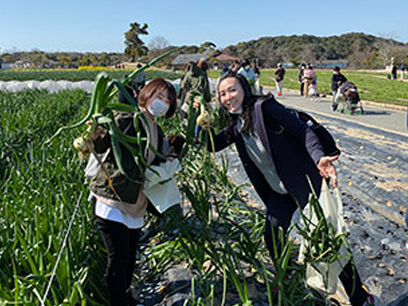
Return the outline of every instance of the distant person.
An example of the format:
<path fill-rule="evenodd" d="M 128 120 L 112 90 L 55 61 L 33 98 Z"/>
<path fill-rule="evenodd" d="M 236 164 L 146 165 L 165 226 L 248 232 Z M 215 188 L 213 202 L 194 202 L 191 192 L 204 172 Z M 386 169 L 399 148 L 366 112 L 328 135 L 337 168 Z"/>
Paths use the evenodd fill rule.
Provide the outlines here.
<path fill-rule="evenodd" d="M 145 86 L 146 82 L 146 75 L 144 71 L 142 71 L 136 75 L 131 82 L 131 85 L 132 87 L 135 91 L 138 94 L 143 87 Z M 137 69 L 140 69 L 142 66 L 139 62 L 137 65 Z"/>
<path fill-rule="evenodd" d="M 253 70 L 255 74 L 256 80 L 258 81 L 260 77 L 260 71 L 259 67 L 255 64 L 253 66 Z"/>
<path fill-rule="evenodd" d="M 245 77 L 250 85 L 253 94 L 257 94 L 258 92 L 257 88 L 256 87 L 256 78 L 254 70 L 251 68 L 249 60 L 245 60 L 242 64 L 242 67 L 238 70 L 238 74 L 239 74 Z"/>
<path fill-rule="evenodd" d="M 221 71 L 221 76 L 225 74 L 229 71 L 229 66 L 225 63 L 224 62 L 223 67 Z"/>
<path fill-rule="evenodd" d="M 303 77 L 304 83 L 304 96 L 307 97 L 308 95 L 308 90 L 310 85 L 317 85 L 317 80 L 315 72 L 313 66 L 310 64 L 308 64 L 307 67 L 304 72 L 304 79 Z"/>
<path fill-rule="evenodd" d="M 393 64 L 392 67 L 391 71 L 392 79 L 395 80 L 397 79 L 397 68 L 395 64 Z"/>
<path fill-rule="evenodd" d="M 184 100 L 180 108 L 181 115 L 183 118 L 187 118 L 190 103 L 189 98 L 189 92 L 193 90 L 199 92 L 203 95 L 205 102 L 210 102 L 212 98 L 207 75 L 206 70 L 207 67 L 203 60 L 201 63 L 200 60 L 197 64 L 193 64 L 183 78 L 180 84 L 180 88 L 184 94 Z"/>
<path fill-rule="evenodd" d="M 238 70 L 238 73 L 244 76 L 248 81 L 252 88 L 255 84 L 256 78 L 254 70 L 251 68 L 250 63 L 248 60 L 246 60 L 242 63 L 242 67 Z"/>
<path fill-rule="evenodd" d="M 262 95 L 263 93 L 263 86 L 260 85 L 260 73 L 261 73 L 259 68 L 254 62 L 253 68 L 255 75 L 256 79 L 255 83 L 256 93 Z"/>
<path fill-rule="evenodd" d="M 186 118 L 187 114 L 187 113 L 182 110 L 183 105 L 186 99 L 186 94 L 188 94 L 184 91 L 187 89 L 183 89 L 181 85 L 188 72 L 189 72 L 196 63 L 193 61 L 191 61 L 186 65 L 185 72 L 181 77 L 180 79 L 180 83 L 178 95 L 178 99 L 180 99 L 179 112 L 182 118 Z"/>
<path fill-rule="evenodd" d="M 406 69 L 404 64 L 403 63 L 400 67 L 400 79 L 403 80 L 404 78 L 405 71 Z"/>
<path fill-rule="evenodd" d="M 133 88 L 133 87 L 128 84 L 127 83 L 124 87 L 129 95 L 133 100 L 133 101 L 129 101 L 129 100 L 122 91 L 119 91 L 119 98 L 118 98 L 120 103 L 128 104 L 133 105 L 133 103 L 131 102 L 137 102 L 137 98 L 136 100 L 137 94 Z M 123 79 L 126 79 L 128 76 L 129 75 L 124 75 Z"/>
<path fill-rule="evenodd" d="M 304 71 L 306 68 L 306 64 L 304 63 L 302 63 L 300 67 L 298 75 L 298 79 L 300 86 L 300 96 L 303 96 L 304 92 Z"/>
<path fill-rule="evenodd" d="M 231 66 L 231 68 L 229 69 L 232 73 L 233 72 L 237 73 L 238 71 L 241 67 L 241 66 L 240 62 L 236 60 Z"/>
<path fill-rule="evenodd" d="M 204 58 L 202 58 L 198 60 L 197 65 L 198 67 L 202 69 L 207 79 L 207 83 L 208 81 L 208 76 L 207 72 L 209 69 L 208 63 L 206 62 Z"/>
<path fill-rule="evenodd" d="M 312 98 L 310 99 L 314 102 L 318 101 L 317 100 L 318 95 L 317 90 L 318 92 L 317 83 L 317 82 L 310 84 L 308 88 L 308 96 Z"/>
<path fill-rule="evenodd" d="M 343 83 L 347 82 L 347 78 L 341 73 L 340 68 L 341 67 L 336 66 L 333 68 L 333 72 L 331 80 L 332 96 L 333 94 L 332 105 L 332 111 L 336 111 L 338 107 L 338 99 L 340 95 L 339 89 Z"/>
<path fill-rule="evenodd" d="M 278 63 L 277 66 L 278 69 L 275 72 L 275 82 L 277 90 L 277 94 L 278 96 L 282 96 L 282 92 L 284 79 L 285 73 L 286 72 L 281 63 Z"/>

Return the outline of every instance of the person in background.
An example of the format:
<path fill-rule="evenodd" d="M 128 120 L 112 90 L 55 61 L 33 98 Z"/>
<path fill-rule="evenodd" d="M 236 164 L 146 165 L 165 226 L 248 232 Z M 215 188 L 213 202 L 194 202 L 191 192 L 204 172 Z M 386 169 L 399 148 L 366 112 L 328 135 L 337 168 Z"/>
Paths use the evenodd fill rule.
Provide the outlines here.
<path fill-rule="evenodd" d="M 137 102 L 137 94 L 133 88 L 133 87 L 128 84 L 126 84 L 125 87 L 126 90 L 130 96 L 131 97 L 134 99 L 134 102 Z M 123 91 L 119 91 L 119 96 L 118 98 L 120 103 L 129 104 L 133 104 L 132 102 L 128 100 L 122 92 Z M 128 75 L 124 75 L 123 79 L 126 79 Z"/>
<path fill-rule="evenodd" d="M 331 79 L 331 85 L 333 98 L 332 101 L 332 111 L 336 111 L 338 107 L 338 99 L 340 95 L 339 89 L 343 83 L 347 82 L 347 78 L 341 73 L 340 68 L 341 67 L 335 66 L 333 69 L 333 73 Z"/>
<path fill-rule="evenodd" d="M 256 76 L 253 69 L 251 68 L 249 60 L 245 60 L 242 64 L 240 70 L 239 68 L 238 73 L 244 76 L 248 81 L 252 88 L 255 84 L 256 78 Z"/>
<path fill-rule="evenodd" d="M 304 78 L 304 71 L 306 68 L 306 64 L 304 63 L 302 63 L 300 67 L 298 75 L 298 79 L 300 86 L 300 96 L 303 96 L 304 92 L 304 85 L 305 87 Z"/>
<path fill-rule="evenodd" d="M 278 96 L 282 96 L 282 92 L 284 79 L 285 73 L 286 72 L 281 63 L 278 63 L 277 66 L 278 69 L 275 72 L 275 82 Z"/>
<path fill-rule="evenodd" d="M 142 71 L 136 75 L 131 82 L 131 86 L 135 91 L 137 95 L 144 86 L 145 86 L 146 82 L 146 75 L 144 71 Z M 139 62 L 137 65 L 137 69 L 141 68 L 142 66 Z"/>
<path fill-rule="evenodd" d="M 317 80 L 315 72 L 313 66 L 310 64 L 309 63 L 304 71 L 304 96 L 307 97 L 308 97 L 308 90 L 310 85 L 317 85 Z"/>
<path fill-rule="evenodd" d="M 110 136 L 104 128 L 98 127 L 92 136 L 95 152 L 104 154 L 103 164 L 111 179 L 110 183 L 101 167 L 90 182 L 90 198 L 93 205 L 93 217 L 96 224 L 101 233 L 106 249 L 108 258 L 107 269 L 107 280 L 112 306 L 124 306 L 137 305 L 131 294 L 130 289 L 136 258 L 136 253 L 140 232 L 144 222 L 144 216 L 149 203 L 143 192 L 143 186 L 145 165 L 141 162 L 137 165 L 133 156 L 124 146 L 120 145 L 122 156 L 122 162 L 128 175 L 123 174 L 118 167 L 112 150 Z M 138 103 L 148 122 L 139 119 L 139 128 L 144 136 L 149 129 L 151 137 L 151 143 L 156 150 L 166 156 L 169 152 L 165 152 L 165 138 L 163 132 L 154 119 L 160 117 L 171 117 L 175 113 L 177 106 L 176 92 L 172 84 L 162 78 L 156 78 L 143 88 L 138 95 Z M 115 119 L 121 131 L 129 136 L 135 137 L 138 132 L 134 124 L 134 113 L 122 112 L 115 112 Z M 150 149 L 144 150 L 147 165 L 157 165 L 164 160 L 158 156 Z M 137 144 L 131 144 L 136 150 Z"/>
<path fill-rule="evenodd" d="M 204 98 L 205 102 L 210 102 L 212 97 L 209 85 L 209 83 L 206 71 L 207 67 L 203 59 L 202 61 L 199 60 L 197 64 L 193 64 L 187 72 L 182 80 L 180 84 L 180 88 L 184 94 L 184 100 L 180 108 L 181 115 L 183 118 L 187 118 L 190 103 L 189 98 L 189 92 L 193 90 L 202 93 Z"/>
<path fill-rule="evenodd" d="M 405 72 L 406 69 L 404 64 L 401 64 L 400 69 L 400 79 L 403 80 L 404 80 L 404 76 Z"/>
<path fill-rule="evenodd" d="M 229 70 L 232 72 L 238 72 L 241 67 L 241 66 L 240 62 L 236 60 L 231 66 L 231 68 Z"/>
<path fill-rule="evenodd" d="M 190 70 L 192 70 L 192 68 L 195 64 L 195 62 L 194 61 L 190 61 L 186 66 L 185 70 L 186 72 L 182 75 L 180 79 L 180 83 L 178 95 L 178 99 L 180 99 L 180 101 L 179 112 L 182 118 L 186 118 L 187 115 L 188 114 L 181 110 L 183 109 L 181 108 L 185 102 L 186 97 L 186 93 L 181 86 L 182 83 L 185 77 Z"/>
<path fill-rule="evenodd" d="M 253 70 L 255 74 L 256 80 L 259 81 L 260 77 L 260 73 L 261 73 L 259 68 L 255 63 L 253 66 Z"/>
<path fill-rule="evenodd" d="M 397 79 L 397 66 L 394 64 L 393 63 L 391 70 L 392 79 L 395 80 Z"/>
<path fill-rule="evenodd" d="M 214 137 L 215 150 L 220 151 L 235 143 L 240 159 L 253 186 L 266 206 L 266 225 L 264 235 L 267 247 L 272 258 L 275 258 L 275 249 L 273 245 L 273 235 L 277 238 L 280 227 L 286 233 L 290 225 L 292 217 L 299 205 L 303 208 L 308 202 L 310 191 L 310 182 L 319 197 L 322 180 L 331 178 L 333 186 L 337 186 L 337 175 L 333 163 L 339 156 L 330 157 L 325 155 L 319 139 L 310 127 L 278 102 L 272 95 L 262 96 L 256 96 L 252 94 L 250 86 L 246 78 L 238 74 L 227 74 L 220 78 L 217 88 L 219 104 L 228 111 L 229 125 Z M 350 261 L 340 274 L 340 278 L 349 296 L 352 306 L 378 306 L 378 298 L 372 294 L 367 293 L 364 289 L 358 273 Z M 282 245 L 278 244 L 278 252 L 282 251 Z"/>
<path fill-rule="evenodd" d="M 261 72 L 258 66 L 254 63 L 253 68 L 256 77 L 255 86 L 257 95 L 258 94 L 263 94 L 263 87 L 260 83 L 260 74 Z"/>
<path fill-rule="evenodd" d="M 223 67 L 220 73 L 222 75 L 226 74 L 229 70 L 229 68 L 227 64 L 225 63 L 224 62 Z"/>

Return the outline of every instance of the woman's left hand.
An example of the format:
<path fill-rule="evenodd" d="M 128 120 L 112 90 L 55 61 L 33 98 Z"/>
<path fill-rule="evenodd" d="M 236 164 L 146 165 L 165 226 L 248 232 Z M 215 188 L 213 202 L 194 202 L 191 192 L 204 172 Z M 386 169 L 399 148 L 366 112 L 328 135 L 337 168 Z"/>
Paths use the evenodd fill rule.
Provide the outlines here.
<path fill-rule="evenodd" d="M 337 175 L 336 170 L 333 164 L 333 161 L 337 160 L 339 157 L 339 155 L 335 156 L 332 156 L 334 157 L 328 156 L 322 157 L 319 161 L 317 167 L 320 171 L 320 175 L 326 179 L 330 177 L 333 187 L 337 187 Z"/>

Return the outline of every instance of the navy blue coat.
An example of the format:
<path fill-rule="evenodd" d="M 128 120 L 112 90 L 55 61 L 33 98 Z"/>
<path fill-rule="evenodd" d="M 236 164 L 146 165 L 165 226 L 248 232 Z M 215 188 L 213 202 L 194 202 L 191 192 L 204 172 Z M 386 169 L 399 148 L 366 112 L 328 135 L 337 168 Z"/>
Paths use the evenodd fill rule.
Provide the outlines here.
<path fill-rule="evenodd" d="M 325 156 L 323 149 L 317 136 L 304 122 L 300 120 L 272 97 L 261 97 L 255 104 L 252 116 L 253 130 L 257 132 L 269 155 L 271 155 L 275 164 L 278 175 L 284 184 L 289 194 L 303 207 L 307 204 L 311 190 L 307 177 L 309 177 L 315 191 L 319 196 L 322 179 L 316 166 L 321 157 Z M 214 137 L 215 147 L 216 151 L 222 150 L 233 143 L 235 143 L 240 158 L 248 176 L 255 189 L 263 201 L 267 203 L 272 190 L 262 174 L 252 161 L 246 151 L 244 141 L 235 124 L 225 129 Z"/>

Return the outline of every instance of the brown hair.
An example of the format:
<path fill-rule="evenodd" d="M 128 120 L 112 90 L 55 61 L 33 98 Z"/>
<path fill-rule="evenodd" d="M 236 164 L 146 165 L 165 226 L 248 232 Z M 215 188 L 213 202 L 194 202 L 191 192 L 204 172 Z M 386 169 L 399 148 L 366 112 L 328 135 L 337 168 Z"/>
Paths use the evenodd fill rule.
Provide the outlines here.
<path fill-rule="evenodd" d="M 154 95 L 159 92 L 163 92 L 167 91 L 168 95 L 169 103 L 169 108 L 165 116 L 166 118 L 173 116 L 177 108 L 177 95 L 175 89 L 171 83 L 162 78 L 156 78 L 151 81 L 144 87 L 143 87 L 138 96 L 138 102 L 139 106 L 144 107 L 149 99 Z"/>

